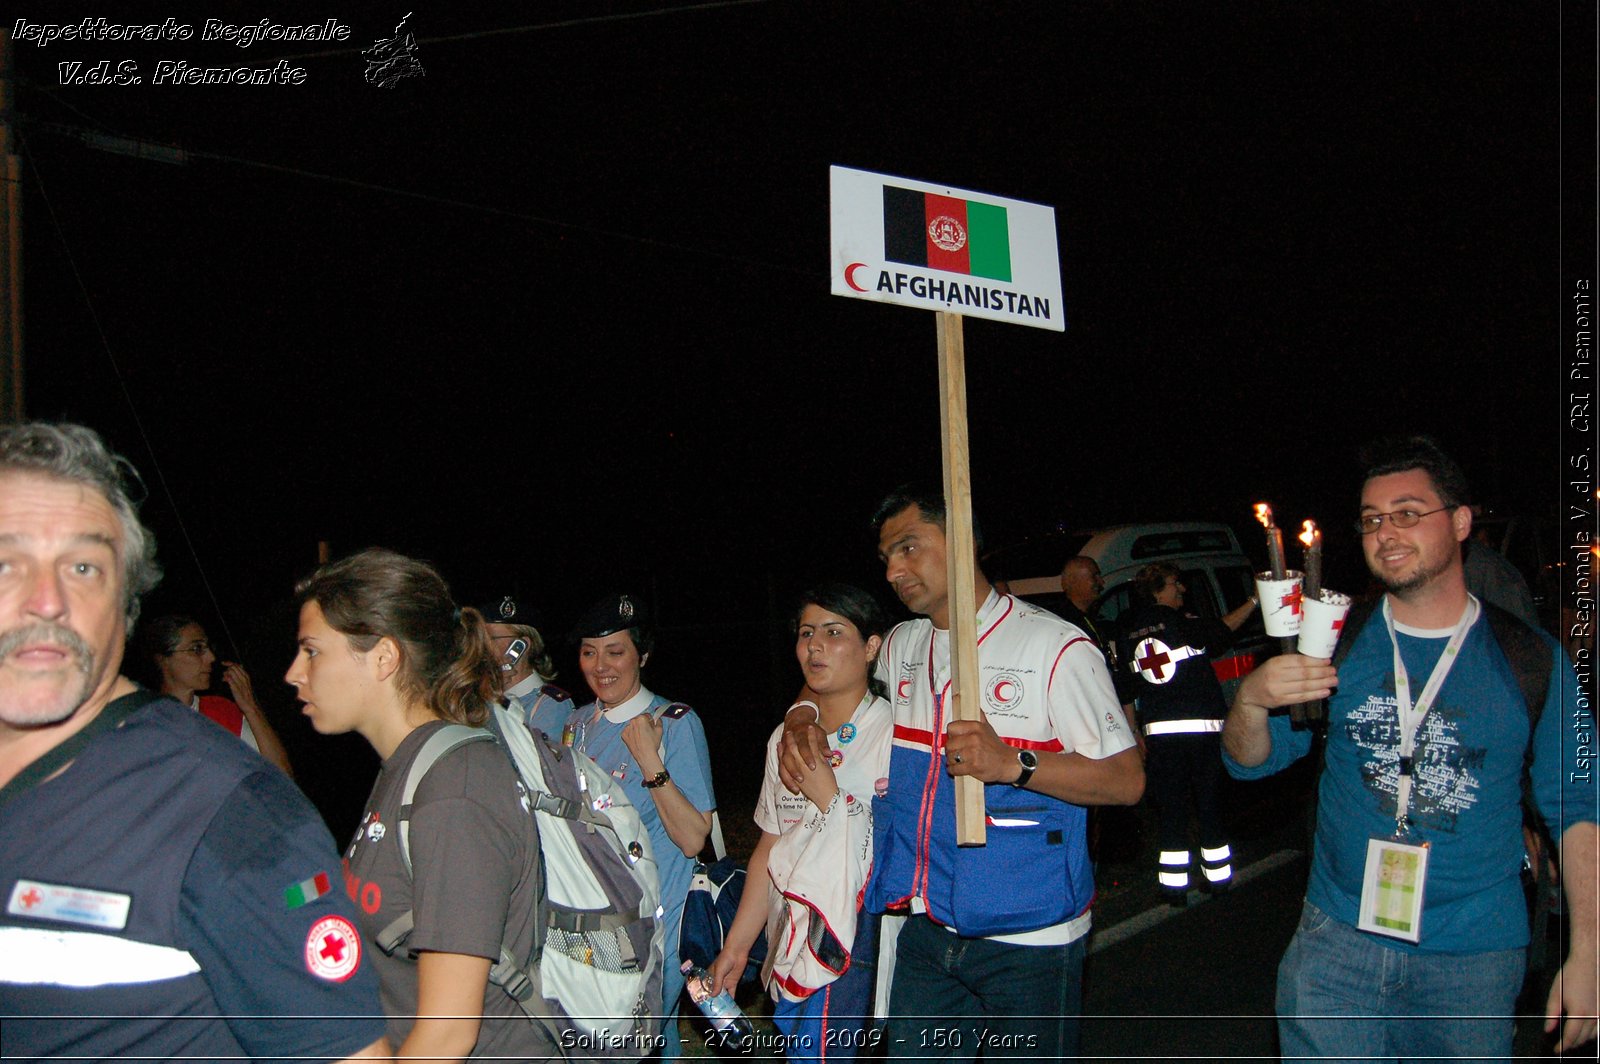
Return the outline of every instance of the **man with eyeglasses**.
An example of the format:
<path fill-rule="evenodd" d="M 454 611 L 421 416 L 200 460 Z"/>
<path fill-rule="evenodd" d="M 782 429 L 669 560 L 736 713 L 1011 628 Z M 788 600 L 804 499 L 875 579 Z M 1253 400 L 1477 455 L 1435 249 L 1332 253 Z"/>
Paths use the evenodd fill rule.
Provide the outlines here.
<path fill-rule="evenodd" d="M 1520 878 L 1523 783 L 1560 844 L 1571 920 L 1570 953 L 1547 998 L 1546 1031 L 1565 1021 L 1555 1051 L 1573 1048 L 1595 1037 L 1597 1005 L 1596 886 L 1597 792 L 1574 722 L 1591 721 L 1567 655 L 1544 633 L 1533 634 L 1509 615 L 1493 616 L 1466 590 L 1460 548 L 1472 529 L 1466 482 L 1460 467 L 1428 437 L 1382 440 L 1366 450 L 1358 527 L 1367 564 L 1386 590 L 1374 614 L 1356 632 L 1337 669 L 1327 660 L 1285 654 L 1262 665 L 1241 685 L 1222 733 L 1226 762 L 1233 775 L 1251 780 L 1280 770 L 1310 750 L 1311 736 L 1271 710 L 1327 696 L 1331 701 L 1311 876 L 1300 924 L 1278 971 L 1277 1007 L 1282 1055 L 1287 1058 L 1506 1057 L 1512 1050 L 1514 1004 L 1524 976 L 1528 926 Z M 1508 634 L 1548 655 L 1548 682 L 1531 740 L 1528 697 L 1506 649 Z"/>

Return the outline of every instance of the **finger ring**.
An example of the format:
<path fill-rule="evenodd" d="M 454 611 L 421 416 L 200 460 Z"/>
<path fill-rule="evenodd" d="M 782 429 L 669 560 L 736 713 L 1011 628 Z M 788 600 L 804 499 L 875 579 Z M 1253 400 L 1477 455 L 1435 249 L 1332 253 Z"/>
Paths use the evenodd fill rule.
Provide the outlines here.
<path fill-rule="evenodd" d="M 953 762 L 960 765 L 963 761 L 962 755 L 958 753 L 953 756 Z"/>

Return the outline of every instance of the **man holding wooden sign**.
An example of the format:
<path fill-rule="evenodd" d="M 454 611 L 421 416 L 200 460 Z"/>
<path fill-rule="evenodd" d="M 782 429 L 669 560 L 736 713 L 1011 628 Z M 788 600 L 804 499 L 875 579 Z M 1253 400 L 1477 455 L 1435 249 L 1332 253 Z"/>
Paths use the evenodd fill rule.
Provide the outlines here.
<path fill-rule="evenodd" d="M 949 695 L 951 598 L 947 574 L 945 501 L 941 492 L 907 486 L 885 498 L 874 519 L 887 578 L 904 604 L 922 617 L 897 625 L 884 644 L 876 671 L 890 689 L 896 720 L 887 788 L 872 803 L 878 856 L 864 902 L 870 911 L 905 908 L 912 914 L 899 938 L 890 1008 L 889 1055 L 940 1058 L 1009 1055 L 1040 1057 L 1073 1056 L 1077 1052 L 1081 978 L 1094 884 L 1085 841 L 1086 805 L 1137 803 L 1144 787 L 1143 769 L 1097 644 L 1081 630 L 1026 602 L 995 592 L 978 572 L 972 602 L 953 606 L 975 609 L 978 634 L 978 720 L 953 720 Z M 781 775 L 792 788 L 802 763 L 813 767 L 829 750 L 810 708 L 798 707 L 789 714 Z M 988 841 L 981 847 L 957 846 L 954 777 L 969 776 L 983 783 Z"/>

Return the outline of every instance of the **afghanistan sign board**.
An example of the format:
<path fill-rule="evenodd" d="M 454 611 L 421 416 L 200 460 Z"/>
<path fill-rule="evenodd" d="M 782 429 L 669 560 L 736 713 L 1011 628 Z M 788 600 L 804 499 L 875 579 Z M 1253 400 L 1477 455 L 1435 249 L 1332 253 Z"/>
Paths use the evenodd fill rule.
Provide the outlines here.
<path fill-rule="evenodd" d="M 964 364 L 963 315 L 967 315 L 1060 331 L 1064 330 L 1054 214 L 1050 207 L 863 171 L 831 167 L 832 293 L 936 311 L 940 386 L 951 663 L 950 687 L 955 721 L 976 721 L 981 716 L 976 645 L 976 583 Z M 986 844 L 984 787 L 957 753 L 947 753 L 947 766 L 955 777 L 957 844 L 967 846 Z"/>
<path fill-rule="evenodd" d="M 860 170 L 831 166 L 831 292 L 835 294 L 1061 331 L 1065 328 L 1054 208 Z"/>

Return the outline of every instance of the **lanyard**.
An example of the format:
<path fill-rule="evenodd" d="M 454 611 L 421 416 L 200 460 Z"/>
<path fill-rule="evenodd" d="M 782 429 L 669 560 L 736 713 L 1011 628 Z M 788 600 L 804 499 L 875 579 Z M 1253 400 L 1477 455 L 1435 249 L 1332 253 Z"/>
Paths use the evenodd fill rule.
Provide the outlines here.
<path fill-rule="evenodd" d="M 1434 667 L 1417 701 L 1413 704 L 1408 676 L 1396 637 L 1389 598 L 1385 596 L 1382 605 L 1383 617 L 1392 646 L 1398 720 L 1401 734 L 1396 802 L 1396 835 L 1404 835 L 1408 829 L 1407 815 L 1412 784 L 1415 739 L 1421 723 L 1434 703 L 1456 659 L 1468 631 L 1480 612 L 1478 600 L 1470 595 L 1468 604 Z"/>

